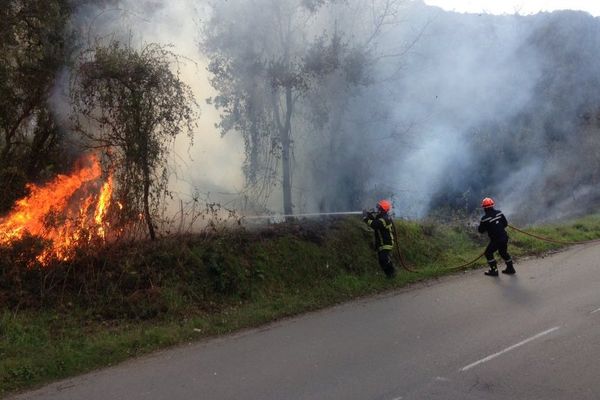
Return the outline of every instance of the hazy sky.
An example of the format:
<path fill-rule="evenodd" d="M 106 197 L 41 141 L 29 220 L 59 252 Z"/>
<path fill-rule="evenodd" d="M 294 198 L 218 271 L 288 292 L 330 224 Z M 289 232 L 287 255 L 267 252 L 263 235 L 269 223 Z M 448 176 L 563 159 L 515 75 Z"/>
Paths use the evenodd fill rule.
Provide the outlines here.
<path fill-rule="evenodd" d="M 596 0 L 425 0 L 426 4 L 437 6 L 447 10 L 451 10 L 461 12 L 477 13 L 482 12 L 493 14 L 512 14 L 516 13 L 523 14 L 534 14 L 540 11 L 550 11 L 566 9 L 579 10 L 585 11 L 595 16 L 600 16 L 600 1 Z"/>

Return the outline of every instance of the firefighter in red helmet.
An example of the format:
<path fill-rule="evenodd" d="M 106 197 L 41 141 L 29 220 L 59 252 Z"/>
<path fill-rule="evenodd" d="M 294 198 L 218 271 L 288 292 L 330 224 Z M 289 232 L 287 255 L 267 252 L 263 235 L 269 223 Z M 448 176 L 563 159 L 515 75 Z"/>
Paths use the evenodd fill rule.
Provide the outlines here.
<path fill-rule="evenodd" d="M 502 272 L 506 274 L 516 274 L 510 254 L 506 251 L 509 239 L 505 229 L 508 225 L 506 218 L 502 212 L 494 208 L 496 202 L 491 198 L 487 197 L 482 200 L 482 204 L 485 214 L 481 219 L 478 229 L 479 233 L 487 233 L 490 239 L 490 241 L 485 251 L 485 255 L 490 269 L 484 273 L 489 276 L 498 276 L 497 265 L 494 254 L 497 250 L 505 262 L 506 267 Z"/>
<path fill-rule="evenodd" d="M 377 203 L 377 213 L 363 211 L 363 221 L 374 231 L 375 243 L 375 247 L 377 251 L 379 264 L 388 278 L 393 278 L 395 275 L 395 268 L 392 261 L 391 254 L 394 245 L 393 226 L 393 222 L 389 214 L 392 208 L 390 200 L 382 200 Z"/>

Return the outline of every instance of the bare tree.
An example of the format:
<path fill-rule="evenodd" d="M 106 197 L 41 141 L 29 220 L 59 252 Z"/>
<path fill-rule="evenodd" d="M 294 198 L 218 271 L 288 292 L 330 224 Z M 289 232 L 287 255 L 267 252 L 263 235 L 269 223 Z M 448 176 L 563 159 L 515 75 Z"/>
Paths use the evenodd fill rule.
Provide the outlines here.
<path fill-rule="evenodd" d="M 333 26 L 322 26 L 318 12 L 335 1 L 262 0 L 258 2 L 215 3 L 211 20 L 206 25 L 202 47 L 210 60 L 211 84 L 220 94 L 209 100 L 222 112 L 220 127 L 223 134 L 232 131 L 239 131 L 246 141 L 246 177 L 249 185 L 256 185 L 261 177 L 263 183 L 274 178 L 277 165 L 270 164 L 259 174 L 264 161 L 278 161 L 280 165 L 280 175 L 283 198 L 283 210 L 285 214 L 293 214 L 292 181 L 295 126 L 299 103 L 308 100 L 310 91 L 320 82 L 337 71 L 342 73 L 351 71 L 344 68 L 344 63 L 349 59 L 351 50 L 345 42 L 345 38 L 334 29 L 326 31 Z"/>
<path fill-rule="evenodd" d="M 222 134 L 232 131 L 241 132 L 246 144 L 246 163 L 245 168 L 247 183 L 252 186 L 275 178 L 274 169 L 279 169 L 283 200 L 284 214 L 293 214 L 293 182 L 295 140 L 300 132 L 313 131 L 322 135 L 320 141 L 330 148 L 331 158 L 339 157 L 334 146 L 342 141 L 338 139 L 326 140 L 327 135 L 338 137 L 348 97 L 354 95 L 352 88 L 369 84 L 369 70 L 377 48 L 376 38 L 397 19 L 401 0 L 374 0 L 368 5 L 363 2 L 287 0 L 283 1 L 262 0 L 258 1 L 219 2 L 212 5 L 212 17 L 205 26 L 202 48 L 210 60 L 211 85 L 220 93 L 209 101 L 222 113 L 220 126 Z M 345 11 L 351 19 L 360 16 L 360 26 L 353 25 L 353 21 L 339 20 L 339 11 Z M 265 161 L 274 161 L 265 154 L 273 155 L 280 165 L 270 165 L 261 171 Z M 319 169 L 325 168 L 330 176 L 333 170 L 318 164 Z"/>
<path fill-rule="evenodd" d="M 191 140 L 195 101 L 190 88 L 180 79 L 178 70 L 173 68 L 178 62 L 177 56 L 164 47 L 156 44 L 150 44 L 139 50 L 116 41 L 105 46 L 99 45 L 84 54 L 78 68 L 72 87 L 76 129 L 88 140 L 88 146 L 104 150 L 118 179 L 118 196 L 124 208 L 123 214 L 128 220 L 142 214 L 150 239 L 155 239 L 156 234 L 154 222 L 160 201 L 166 192 L 167 177 L 166 168 L 166 157 L 169 151 L 169 146 L 178 135 L 186 131 Z"/>

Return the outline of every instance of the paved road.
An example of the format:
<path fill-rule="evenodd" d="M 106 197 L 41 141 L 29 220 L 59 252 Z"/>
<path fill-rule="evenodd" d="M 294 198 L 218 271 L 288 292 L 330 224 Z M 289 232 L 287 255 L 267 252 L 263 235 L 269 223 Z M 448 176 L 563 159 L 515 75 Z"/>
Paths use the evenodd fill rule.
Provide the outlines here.
<path fill-rule="evenodd" d="M 358 301 L 235 335 L 177 348 L 53 385 L 15 398 L 60 400 L 217 399 L 267 400 L 272 399 L 342 399 L 346 400 L 453 399 L 600 399 L 600 246 L 587 245 L 574 248 L 547 258 L 526 261 L 518 264 L 516 276 L 485 277 L 480 270 L 454 276 L 389 295 Z"/>

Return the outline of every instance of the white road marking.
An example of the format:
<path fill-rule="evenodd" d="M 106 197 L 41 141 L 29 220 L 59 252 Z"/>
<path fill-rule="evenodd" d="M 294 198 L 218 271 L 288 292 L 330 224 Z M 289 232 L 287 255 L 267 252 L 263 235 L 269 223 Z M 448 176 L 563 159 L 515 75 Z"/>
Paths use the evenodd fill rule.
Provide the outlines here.
<path fill-rule="evenodd" d="M 484 363 L 493 359 L 503 354 L 515 349 L 541 337 L 553 332 L 561 328 L 557 326 L 535 335 L 531 337 L 509 347 L 499 352 L 493 354 L 475 362 L 468 365 L 460 369 L 461 373 L 462 372 L 466 371 L 480 364 Z"/>
<path fill-rule="evenodd" d="M 597 312 L 600 312 L 600 308 L 597 309 L 591 312 L 591 314 L 593 314 Z"/>

